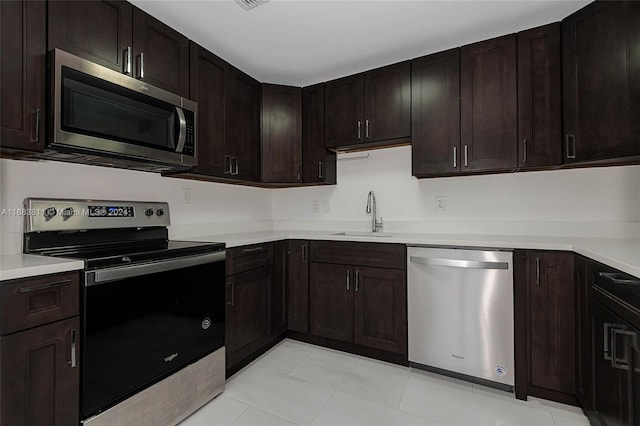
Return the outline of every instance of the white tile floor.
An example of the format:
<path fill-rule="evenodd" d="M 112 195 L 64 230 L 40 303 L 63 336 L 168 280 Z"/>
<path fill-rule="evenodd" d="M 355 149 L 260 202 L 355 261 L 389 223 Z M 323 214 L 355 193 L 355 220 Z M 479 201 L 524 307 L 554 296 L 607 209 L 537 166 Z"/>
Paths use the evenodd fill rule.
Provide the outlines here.
<path fill-rule="evenodd" d="M 320 426 L 374 425 L 525 426 L 588 426 L 589 422 L 578 408 L 530 397 L 528 402 L 516 400 L 512 394 L 438 375 L 290 340 L 286 339 L 227 381 L 225 392 L 185 420 L 180 426 L 255 425 L 309 425 Z"/>

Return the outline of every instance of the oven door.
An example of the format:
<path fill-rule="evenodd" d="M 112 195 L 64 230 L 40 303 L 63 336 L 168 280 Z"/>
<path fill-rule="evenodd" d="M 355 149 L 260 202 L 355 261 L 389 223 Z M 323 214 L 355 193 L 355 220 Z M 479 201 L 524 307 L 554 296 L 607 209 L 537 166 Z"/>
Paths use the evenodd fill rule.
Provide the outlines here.
<path fill-rule="evenodd" d="M 155 262 L 87 271 L 85 277 L 82 314 L 83 320 L 82 375 L 82 417 L 87 418 L 112 406 L 224 345 L 225 307 L 225 251 L 162 260 Z"/>

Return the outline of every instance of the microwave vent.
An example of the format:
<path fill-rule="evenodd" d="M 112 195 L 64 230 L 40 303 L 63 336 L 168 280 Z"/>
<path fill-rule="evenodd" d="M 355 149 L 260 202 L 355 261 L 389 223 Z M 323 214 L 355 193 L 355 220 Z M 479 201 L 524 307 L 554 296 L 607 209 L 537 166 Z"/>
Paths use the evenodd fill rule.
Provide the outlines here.
<path fill-rule="evenodd" d="M 248 11 L 269 1 L 270 0 L 234 0 L 236 3 L 246 11 Z"/>

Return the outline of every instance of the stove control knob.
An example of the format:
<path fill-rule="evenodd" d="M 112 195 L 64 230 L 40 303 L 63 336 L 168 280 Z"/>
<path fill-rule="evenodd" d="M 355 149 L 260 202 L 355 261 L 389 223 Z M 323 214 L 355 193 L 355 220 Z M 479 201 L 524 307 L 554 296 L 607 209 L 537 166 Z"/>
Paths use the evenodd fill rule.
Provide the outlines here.
<path fill-rule="evenodd" d="M 63 221 L 64 220 L 66 220 L 74 215 L 74 211 L 72 207 L 66 207 L 62 212 Z"/>
<path fill-rule="evenodd" d="M 153 209 L 149 208 L 145 210 L 145 214 L 147 217 L 152 216 L 154 212 L 153 213 Z"/>
<path fill-rule="evenodd" d="M 52 207 L 48 207 L 50 208 L 45 209 L 44 214 L 45 220 L 49 220 L 56 216 L 57 214 L 56 208 Z"/>
<path fill-rule="evenodd" d="M 161 209 L 157 209 L 156 211 L 156 215 L 159 216 L 163 216 L 164 214 L 164 210 L 160 208 Z"/>

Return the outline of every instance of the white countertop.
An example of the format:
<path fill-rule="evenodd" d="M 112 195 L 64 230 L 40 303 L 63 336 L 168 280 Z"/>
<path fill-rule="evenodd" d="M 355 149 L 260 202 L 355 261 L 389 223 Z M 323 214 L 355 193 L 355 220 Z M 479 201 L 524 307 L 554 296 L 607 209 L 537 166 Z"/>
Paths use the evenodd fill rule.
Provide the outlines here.
<path fill-rule="evenodd" d="M 365 236 L 334 235 L 341 231 L 282 231 L 266 231 L 212 235 L 184 238 L 190 240 L 224 242 L 228 248 L 251 244 L 255 244 L 286 239 L 296 239 L 398 243 L 410 245 L 435 245 L 465 247 L 552 250 L 572 251 L 584 256 L 640 278 L 640 239 L 630 239 L 583 238 L 573 237 L 545 237 L 521 235 L 475 235 L 453 234 L 419 234 L 386 232 L 377 237 Z"/>
<path fill-rule="evenodd" d="M 79 270 L 84 268 L 84 262 L 80 260 L 72 259 L 55 258 L 46 256 L 18 254 L 12 255 L 0 255 L 0 281 L 43 275 Z"/>
<path fill-rule="evenodd" d="M 392 243 L 415 245 L 431 245 L 464 247 L 554 250 L 572 251 L 584 256 L 640 278 L 640 239 L 618 239 L 559 237 L 544 237 L 520 235 L 475 235 L 453 234 L 384 233 L 374 237 L 368 236 L 334 235 L 340 231 L 299 231 L 281 230 L 209 235 L 173 239 L 200 241 L 224 242 L 228 248 L 252 244 L 289 239 L 348 241 Z M 0 256 L 0 280 L 6 280 L 83 269 L 83 261 L 32 255 L 16 254 Z"/>

